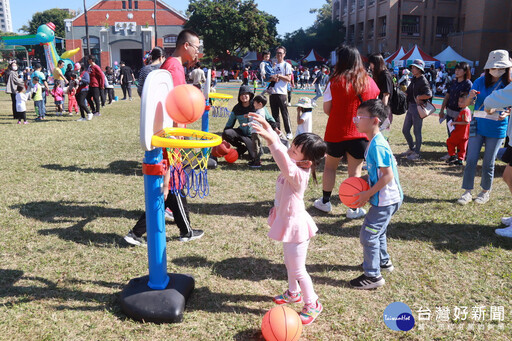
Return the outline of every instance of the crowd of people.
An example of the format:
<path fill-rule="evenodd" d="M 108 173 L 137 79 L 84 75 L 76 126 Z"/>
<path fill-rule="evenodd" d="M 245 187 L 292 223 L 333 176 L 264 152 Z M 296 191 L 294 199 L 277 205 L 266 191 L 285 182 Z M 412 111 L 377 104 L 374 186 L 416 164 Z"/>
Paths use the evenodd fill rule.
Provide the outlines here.
<path fill-rule="evenodd" d="M 51 105 L 47 99 L 52 96 L 55 107 L 54 116 L 76 115 L 80 112 L 81 117 L 77 120 L 82 122 L 89 121 L 95 116 L 101 116 L 101 108 L 117 101 L 114 88 L 116 84 L 120 84 L 123 92 L 123 100 L 132 100 L 131 90 L 132 84 L 137 84 L 131 68 L 121 61 L 120 68 L 108 66 L 103 70 L 97 65 L 95 56 L 91 55 L 85 58 L 83 63 L 67 64 L 60 59 L 54 69 L 49 72 L 43 69 L 41 63 L 35 63 L 32 69 L 27 67 L 22 71 L 18 69 L 18 64 L 16 60 L 10 61 L 4 76 L 6 87 L 6 93 L 11 96 L 13 118 L 18 120 L 18 124 L 27 124 L 27 101 L 34 101 L 35 121 L 46 120 Z"/>

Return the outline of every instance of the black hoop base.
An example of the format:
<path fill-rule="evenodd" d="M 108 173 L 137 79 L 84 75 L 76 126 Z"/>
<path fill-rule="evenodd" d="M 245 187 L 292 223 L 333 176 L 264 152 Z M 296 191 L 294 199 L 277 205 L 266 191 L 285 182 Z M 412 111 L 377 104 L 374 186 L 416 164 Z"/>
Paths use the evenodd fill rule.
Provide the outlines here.
<path fill-rule="evenodd" d="M 165 323 L 177 323 L 182 321 L 185 306 L 195 286 L 195 282 L 192 276 L 181 274 L 169 274 L 168 275 L 170 279 L 167 287 L 162 290 L 155 290 L 148 287 L 149 275 L 132 279 L 123 290 L 120 296 L 120 300 L 122 311 L 129 317 L 135 320 L 144 322 Z"/>

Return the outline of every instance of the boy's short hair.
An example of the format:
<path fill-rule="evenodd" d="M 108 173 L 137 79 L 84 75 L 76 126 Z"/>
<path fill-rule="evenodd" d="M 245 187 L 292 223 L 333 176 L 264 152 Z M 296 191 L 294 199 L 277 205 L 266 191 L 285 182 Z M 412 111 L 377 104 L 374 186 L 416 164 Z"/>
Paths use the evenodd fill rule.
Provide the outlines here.
<path fill-rule="evenodd" d="M 32 79 L 35 80 L 39 81 L 39 77 L 37 76 L 33 76 Z"/>
<path fill-rule="evenodd" d="M 267 101 L 266 97 L 265 97 L 261 95 L 258 95 L 254 97 L 253 101 L 260 103 L 264 106 L 262 107 L 266 106 L 267 102 Z"/>
<path fill-rule="evenodd" d="M 268 55 L 270 55 L 270 51 L 266 50 L 262 52 L 262 54 L 263 56 Z"/>
<path fill-rule="evenodd" d="M 390 111 L 389 107 L 384 105 L 382 101 L 379 99 L 372 99 L 362 102 L 358 109 L 365 109 L 369 113 L 371 117 L 375 117 L 379 118 L 380 121 L 379 126 L 381 126 L 384 121 L 388 118 Z"/>
<path fill-rule="evenodd" d="M 468 93 L 466 92 L 460 92 L 458 98 L 461 99 L 459 98 L 463 98 L 465 99 L 468 95 Z"/>
<path fill-rule="evenodd" d="M 22 92 L 24 90 L 24 86 L 18 85 L 16 91 L 18 92 Z"/>

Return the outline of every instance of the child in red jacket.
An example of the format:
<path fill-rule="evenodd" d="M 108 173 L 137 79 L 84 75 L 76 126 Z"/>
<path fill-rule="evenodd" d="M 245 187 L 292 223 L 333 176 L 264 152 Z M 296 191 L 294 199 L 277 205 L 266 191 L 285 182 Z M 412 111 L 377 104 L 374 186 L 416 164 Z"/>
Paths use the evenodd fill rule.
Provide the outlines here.
<path fill-rule="evenodd" d="M 449 129 L 451 130 L 451 134 L 447 140 L 446 144 L 447 144 L 448 153 L 451 157 L 445 162 L 456 165 L 463 165 L 463 160 L 465 159 L 467 146 L 469 137 L 469 130 L 471 118 L 471 113 L 465 104 L 467 93 L 461 93 L 458 100 L 458 106 L 462 109 L 457 118 L 449 123 Z M 456 147 L 458 151 L 457 156 L 455 154 Z"/>
<path fill-rule="evenodd" d="M 68 111 L 69 115 L 73 115 L 72 111 L 74 110 L 75 114 L 78 114 L 79 107 L 78 106 L 75 95 L 76 95 L 76 89 L 77 85 L 76 78 L 76 74 L 72 74 L 71 77 L 67 91 L 68 97 Z"/>

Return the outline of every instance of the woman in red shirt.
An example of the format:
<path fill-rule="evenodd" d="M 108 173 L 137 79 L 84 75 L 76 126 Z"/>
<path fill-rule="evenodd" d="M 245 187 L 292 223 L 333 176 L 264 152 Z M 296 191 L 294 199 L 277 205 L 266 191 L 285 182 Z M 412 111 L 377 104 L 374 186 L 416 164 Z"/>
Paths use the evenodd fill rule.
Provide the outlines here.
<path fill-rule="evenodd" d="M 337 63 L 324 94 L 323 110 L 329 116 L 326 128 L 324 139 L 327 144 L 327 150 L 323 178 L 323 197 L 316 200 L 314 206 L 321 211 L 328 212 L 332 210 L 330 197 L 335 184 L 336 172 L 341 158 L 345 157 L 348 163 L 348 177 L 361 176 L 363 161 L 368 141 L 366 135 L 358 132 L 353 121 L 360 104 L 364 101 L 377 98 L 380 92 L 378 87 L 374 81 L 366 72 L 359 53 L 355 47 L 341 46 L 337 52 Z M 347 218 L 354 219 L 364 216 L 366 212 L 361 208 L 347 210 Z"/>

